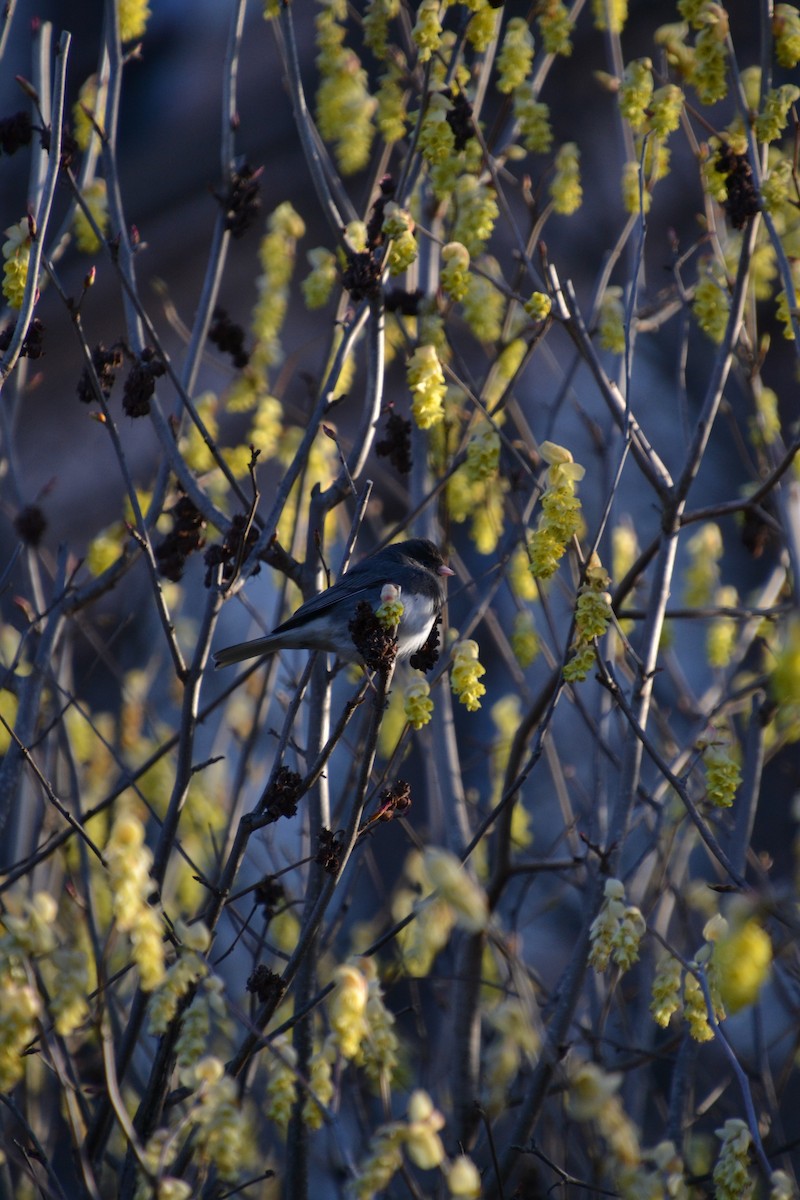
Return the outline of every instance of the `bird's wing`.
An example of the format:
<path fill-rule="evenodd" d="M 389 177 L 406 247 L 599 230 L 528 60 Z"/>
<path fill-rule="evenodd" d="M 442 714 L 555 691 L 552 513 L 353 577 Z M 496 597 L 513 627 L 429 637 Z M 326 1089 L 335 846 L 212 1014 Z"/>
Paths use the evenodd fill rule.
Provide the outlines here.
<path fill-rule="evenodd" d="M 354 601 L 354 607 L 356 602 L 372 593 L 373 598 L 378 597 L 378 590 L 369 570 L 364 568 L 366 564 L 358 564 L 350 570 L 333 586 L 319 593 L 306 602 L 289 618 L 273 630 L 274 635 L 298 629 L 314 618 L 327 614 L 341 602 Z"/>

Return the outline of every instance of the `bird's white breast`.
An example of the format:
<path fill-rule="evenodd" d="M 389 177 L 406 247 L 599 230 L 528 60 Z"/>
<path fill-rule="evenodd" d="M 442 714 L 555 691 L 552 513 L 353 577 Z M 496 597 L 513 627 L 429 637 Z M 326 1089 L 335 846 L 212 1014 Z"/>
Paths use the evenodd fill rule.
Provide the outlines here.
<path fill-rule="evenodd" d="M 399 626 L 398 653 L 404 657 L 413 653 L 424 645 L 430 633 L 435 613 L 434 604 L 430 596 L 414 595 L 401 591 L 400 598 L 403 605 L 403 612 Z"/>

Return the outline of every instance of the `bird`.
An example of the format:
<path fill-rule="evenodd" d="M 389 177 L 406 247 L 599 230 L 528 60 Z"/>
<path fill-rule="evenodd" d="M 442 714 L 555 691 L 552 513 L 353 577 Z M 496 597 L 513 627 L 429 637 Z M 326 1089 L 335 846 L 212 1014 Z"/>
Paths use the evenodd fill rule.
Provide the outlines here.
<path fill-rule="evenodd" d="M 347 661 L 359 661 L 360 656 L 353 642 L 349 626 L 360 601 L 367 601 L 374 610 L 380 605 L 386 584 L 398 589 L 403 610 L 397 629 L 397 660 L 405 660 L 425 645 L 437 621 L 446 597 L 446 579 L 456 573 L 446 564 L 440 549 L 429 539 L 416 538 L 389 545 L 365 558 L 345 573 L 339 581 L 303 604 L 293 615 L 267 635 L 218 650 L 213 657 L 216 668 L 267 655 L 283 649 L 303 649 L 328 651 Z"/>

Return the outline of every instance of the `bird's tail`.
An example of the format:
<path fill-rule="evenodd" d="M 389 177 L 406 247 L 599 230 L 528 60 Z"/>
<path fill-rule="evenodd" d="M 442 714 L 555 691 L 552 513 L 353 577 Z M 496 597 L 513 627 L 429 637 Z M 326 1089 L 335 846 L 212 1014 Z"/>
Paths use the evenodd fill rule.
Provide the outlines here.
<path fill-rule="evenodd" d="M 216 668 L 228 666 L 251 658 L 258 657 L 272 652 L 278 648 L 272 635 L 236 644 L 222 649 L 214 653 L 213 660 Z"/>

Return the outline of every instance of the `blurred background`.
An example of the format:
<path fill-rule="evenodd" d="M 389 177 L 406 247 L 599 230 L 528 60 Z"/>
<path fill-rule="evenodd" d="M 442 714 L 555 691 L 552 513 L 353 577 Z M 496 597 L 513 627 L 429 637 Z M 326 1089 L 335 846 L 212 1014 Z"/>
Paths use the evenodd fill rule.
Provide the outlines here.
<path fill-rule="evenodd" d="M 233 6 L 214 0 L 154 0 L 146 38 L 125 72 L 119 146 L 120 181 L 127 220 L 139 240 L 135 263 L 142 298 L 168 354 L 180 369 L 200 293 L 223 177 L 220 156 L 223 68 Z M 49 565 L 62 543 L 79 558 L 100 531 L 123 516 L 124 488 L 107 433 L 75 395 L 83 361 L 69 314 L 52 288 L 45 288 L 37 312 L 45 327 L 45 356 L 22 367 L 20 392 L 6 389 L 3 435 L 11 466 L 0 481 L 0 568 L 10 562 L 1 599 L 3 620 L 21 630 L 29 615 L 17 601 L 29 589 L 12 521 L 23 506 L 37 503 L 47 520 L 42 549 Z M 615 97 L 597 76 L 619 73 L 606 39 L 596 34 L 587 5 L 576 29 L 573 55 L 555 70 L 540 97 L 550 105 L 556 145 L 573 140 L 580 148 L 585 204 L 574 216 L 548 219 L 546 252 L 563 282 L 571 279 L 584 312 L 591 313 L 603 268 L 626 223 L 619 184 L 625 153 Z M 239 74 L 236 154 L 261 174 L 262 217 L 230 250 L 218 303 L 247 331 L 257 294 L 258 248 L 267 217 L 281 201 L 290 200 L 307 225 L 298 253 L 298 279 L 305 275 L 305 251 L 330 244 L 300 149 L 273 31 L 253 4 L 247 13 Z M 573 345 L 555 324 L 514 388 L 514 398 L 536 444 L 548 438 L 568 446 L 587 474 L 579 489 L 589 530 L 595 529 L 612 485 L 618 435 L 587 368 L 573 363 Z M 121 702 L 119 684 L 134 667 L 148 670 L 148 722 L 176 721 L 175 693 L 153 650 L 163 651 L 148 577 L 140 564 L 85 617 L 87 638 L 77 640 L 75 689 L 96 709 L 112 710 Z M 696 413 L 704 396 L 716 348 L 696 327 L 688 332 L 688 359 L 682 360 L 687 314 L 677 311 L 670 321 L 637 340 L 630 401 L 648 438 L 674 474 L 679 472 Z M 568 792 L 581 822 L 592 833 L 612 798 L 618 776 L 598 755 L 590 721 L 609 717 L 596 688 L 584 717 L 565 695 L 548 741 L 546 766 L 525 789 L 525 805 L 536 811 L 536 854 L 568 852 L 564 798 Z M 694 147 L 675 136 L 670 175 L 657 185 L 649 218 L 637 299 L 642 310 L 674 286 L 676 259 L 687 255 L 684 283 L 691 289 L 707 245 L 704 204 Z M 103 5 L 21 2 L 16 5 L 0 78 L 0 117 L 27 106 L 13 76 L 33 77 L 33 44 L 50 21 L 55 44 L 66 20 L 72 36 L 67 83 L 68 109 L 98 61 Z M 540 658 L 524 676 L 510 670 L 495 646 L 491 620 L 477 626 L 488 692 L 480 715 L 455 714 L 468 801 L 486 809 L 492 801 L 491 749 L 498 734 L 492 706 L 511 693 L 526 707 L 545 684 L 552 666 Z M 531 962 L 553 982 L 570 952 L 583 901 L 579 892 L 554 875 L 509 885 L 507 907 Z M 735 498 L 759 476 L 742 434 L 754 407 L 744 372 L 734 371 L 689 505 L 692 509 Z M 289 424 L 304 428 L 330 351 L 331 309 L 309 314 L 295 285 L 282 335 L 284 359 L 275 374 Z M 713 682 L 706 659 L 703 621 L 673 621 L 656 689 L 666 742 L 696 737 L 698 698 Z M 800 785 L 797 745 L 788 745 L 767 766 L 753 844 L 775 860 L 777 878 L 792 877 L 796 826 L 791 808 Z M 92 265 L 98 274 L 80 309 L 88 343 L 113 344 L 126 336 L 117 278 L 106 257 L 81 255 L 71 244 L 57 263 L 61 285 L 76 298 Z M 748 602 L 775 572 L 783 549 L 767 528 L 756 545 L 733 516 L 720 521 L 724 546 L 720 575 Z M 458 573 L 450 587 L 450 624 L 460 628 L 494 575 L 496 558 L 479 553 L 464 524 L 443 530 Z M 763 380 L 778 393 L 785 429 L 795 429 L 799 407 L 794 349 L 782 336 L 772 301 L 759 305 L 759 326 L 773 341 Z M 405 484 L 379 459 L 365 473 L 376 481 L 363 540 L 365 551 L 408 515 Z M 426 784 L 412 827 L 444 843 L 447 817 L 436 781 L 434 746 L 420 737 L 403 771 Z M 371 916 L 383 905 L 401 861 L 389 838 L 359 865 L 359 888 L 348 919 Z M 612 524 L 631 524 L 642 547 L 658 532 L 660 514 L 629 460 L 614 504 Z M 118 387 L 111 402 L 137 486 L 148 489 L 162 459 L 149 423 L 121 413 Z M 677 16 L 674 2 L 633 0 L 622 41 L 626 61 L 653 52 L 653 31 Z M 0 158 L 0 215 L 3 229 L 20 221 L 28 210 L 30 151 Z M 305 657 L 287 654 L 261 714 L 265 741 L 254 761 L 266 771 L 277 726 Z M 553 157 L 531 155 L 509 164 L 508 201 L 523 230 L 531 224 L 519 181 L 528 176 L 532 196 L 545 198 Z M 758 3 L 739 0 L 726 6 L 742 69 L 755 64 L 759 46 Z M 188 565 L 179 630 L 188 645 L 205 595 L 201 555 Z M 254 846 L 250 875 L 298 858 L 294 827 Z M 310 98 L 315 86 L 314 4 L 294 4 L 303 75 Z M 195 394 L 223 392 L 235 379 L 228 358 L 209 348 L 203 359 Z M 266 569 L 246 586 L 246 598 L 268 627 L 276 601 L 276 578 Z M 219 625 L 219 645 L 257 633 L 251 610 L 229 603 Z M 550 594 L 558 653 L 574 602 L 574 579 L 555 583 Z M 510 278 L 516 246 L 502 218 L 489 246 Z M 399 358 L 388 369 L 386 399 L 407 412 L 409 392 Z M 368 171 L 345 182 L 355 210 L 365 217 L 374 198 Z M 335 412 L 342 438 L 351 435 L 360 414 L 357 373 L 351 399 Z M 733 118 L 730 98 L 695 123 L 700 140 Z M 507 589 L 500 589 L 490 614 L 497 628 L 509 629 L 517 609 Z M 628 242 L 611 274 L 611 283 L 627 286 L 635 265 L 636 237 Z M 356 736 L 330 764 L 334 789 L 344 794 Z M 503 126 L 506 112 L 497 94 L 485 112 L 487 139 Z M 260 473 L 263 506 L 268 509 L 280 476 L 275 463 Z M 199 739 L 198 752 L 213 753 L 226 731 L 211 721 Z M 230 415 L 221 430 L 224 443 L 235 444 L 246 425 Z M 71 201 L 64 188 L 58 190 L 52 230 L 58 230 Z M 624 361 L 601 351 L 605 368 L 624 387 Z M 209 672 L 203 696 L 214 698 L 227 682 Z M 464 336 L 464 360 L 477 362 L 475 339 Z M 509 1 L 507 16 L 529 16 L 529 5 Z M 658 772 L 646 762 L 644 787 L 657 786 Z M 337 519 L 345 530 L 353 510 L 344 505 Z M 609 736 L 617 749 L 626 736 L 616 725 Z M 249 798 L 257 794 L 264 776 L 252 779 Z M 352 686 L 339 682 L 335 705 Z M 746 669 L 763 669 L 755 653 Z M 682 548 L 676 582 L 687 562 Z"/>
<path fill-rule="evenodd" d="M 222 72 L 233 6 L 210 1 L 154 0 L 146 38 L 125 72 L 118 162 L 127 221 L 141 239 L 135 265 L 144 301 L 166 349 L 180 368 L 201 287 L 221 183 Z M 45 357 L 25 365 L 25 384 L 6 430 L 15 445 L 16 471 L 1 482 L 0 553 L 7 561 L 16 542 L 11 523 L 20 506 L 37 502 L 48 521 L 43 543 L 50 554 L 63 542 L 79 557 L 99 531 L 123 515 L 124 491 L 108 436 L 75 397 L 82 359 L 70 318 L 52 288 L 45 289 L 37 311 L 46 328 Z M 570 139 L 579 145 L 585 197 L 583 207 L 571 217 L 551 217 L 546 226 L 547 253 L 562 280 L 572 280 L 585 313 L 591 311 L 600 272 L 625 223 L 619 180 L 625 156 L 614 97 L 596 76 L 619 70 L 585 10 L 576 28 L 573 56 L 560 63 L 541 94 L 551 110 L 556 145 Z M 306 222 L 296 273 L 303 277 L 305 250 L 329 244 L 299 146 L 272 29 L 256 4 L 248 6 L 238 82 L 237 156 L 261 171 L 262 220 L 232 244 L 218 302 L 247 330 L 257 292 L 257 249 L 269 212 L 288 198 Z M 588 472 L 580 491 L 591 525 L 611 484 L 613 427 L 587 369 L 581 365 L 564 380 L 573 352 L 567 337 L 554 326 L 514 393 L 534 438 L 566 443 Z M 678 316 L 637 343 L 630 399 L 645 432 L 673 472 L 679 469 L 694 415 L 703 395 L 716 347 L 696 328 L 690 332 L 685 399 L 678 388 L 683 319 Z M 675 257 L 687 253 L 686 282 L 691 286 L 704 241 L 703 202 L 696 161 L 684 138 L 674 137 L 670 176 L 657 185 L 648 224 L 638 303 L 655 305 L 672 282 Z M 7 115 L 26 104 L 13 76 L 32 77 L 33 45 L 42 22 L 51 22 L 55 44 L 66 20 L 72 36 L 67 81 L 68 107 L 97 65 L 103 5 L 20 2 L 15 6 L 0 84 L 0 113 Z M 284 361 L 277 373 L 288 420 L 302 428 L 329 351 L 330 313 L 308 314 L 295 285 L 283 333 Z M 733 372 L 704 465 L 691 493 L 691 507 L 731 498 L 756 475 L 738 432 L 752 401 Z M 145 572 L 138 567 L 94 612 L 114 638 L 114 653 L 125 668 L 147 661 L 157 626 Z M 125 337 L 117 277 L 105 257 L 82 255 L 71 245 L 58 263 L 59 277 L 68 295 L 78 296 L 89 266 L 97 266 L 97 281 L 81 305 L 89 345 Z M 780 549 L 768 537 L 755 558 L 734 518 L 724 520 L 723 578 L 745 595 L 768 579 Z M 768 304 L 758 316 L 774 343 L 764 380 L 777 391 L 785 417 L 798 411 L 793 346 L 783 341 Z M 677 16 L 674 3 L 633 0 L 623 38 L 625 60 L 652 52 L 654 29 Z M 147 421 L 132 421 L 115 409 L 137 486 L 149 487 L 160 460 L 159 448 Z M 613 519 L 633 522 L 641 546 L 658 531 L 658 513 L 630 467 L 623 476 Z M 370 509 L 373 539 L 406 515 L 403 487 L 382 460 L 367 471 L 377 481 Z M 0 159 L 2 226 L 19 222 L 27 210 L 29 155 L 24 152 Z M 705 685 L 704 624 L 684 621 L 676 629 L 676 655 L 687 691 Z M 727 4 L 733 39 L 741 54 L 758 55 L 758 7 L 751 0 Z M 307 93 L 314 95 L 314 5 L 297 6 L 296 25 Z M 461 526 L 444 531 L 478 588 L 493 563 L 478 554 Z M 235 377 L 228 358 L 206 352 L 195 392 L 223 391 Z M 538 154 L 509 166 L 518 179 L 528 174 L 533 195 L 545 194 L 552 158 Z M 275 585 L 266 571 L 248 587 L 248 597 L 261 613 L 272 614 Z M 248 616 L 227 606 L 220 640 L 235 642 L 254 630 Z M 345 183 L 356 210 L 365 216 L 373 197 L 367 172 Z M 108 703 L 115 692 L 91 649 L 87 685 Z M 514 243 L 501 219 L 489 247 L 505 267 L 512 261 Z M 794 791 L 798 782 L 796 754 L 790 749 L 771 770 L 784 772 L 780 788 Z M 407 406 L 407 391 L 400 363 L 388 372 L 386 398 Z M 625 286 L 631 277 L 636 240 L 631 238 L 610 279 Z M 202 562 L 189 564 L 187 615 L 202 597 Z M 450 621 L 459 625 L 476 595 L 452 587 Z M 501 98 L 496 95 L 486 112 L 487 137 L 504 125 Z M 508 197 L 523 229 L 529 218 L 518 188 L 508 187 Z M 724 126 L 735 111 L 730 98 L 712 110 L 716 127 Z M 5 618 L 20 626 L 12 585 L 2 599 Z M 775 853 L 787 854 L 786 830 L 780 826 L 768 836 Z M 274 466 L 260 476 L 266 506 L 278 477 Z M 57 194 L 54 231 L 68 208 L 69 197 L 63 185 Z M 501 622 L 512 619 L 514 609 L 502 591 L 496 605 Z M 222 435 L 232 443 L 245 427 L 230 417 Z M 605 366 L 623 382 L 623 361 L 605 355 Z M 491 690 L 502 696 L 508 682 L 498 664 Z M 346 435 L 352 421 L 346 404 L 335 415 Z M 681 706 L 673 679 L 662 700 Z M 507 3 L 507 15 L 528 15 L 526 4 Z M 492 667 L 491 639 L 484 650 Z"/>

